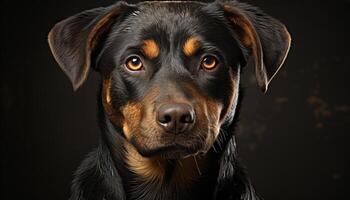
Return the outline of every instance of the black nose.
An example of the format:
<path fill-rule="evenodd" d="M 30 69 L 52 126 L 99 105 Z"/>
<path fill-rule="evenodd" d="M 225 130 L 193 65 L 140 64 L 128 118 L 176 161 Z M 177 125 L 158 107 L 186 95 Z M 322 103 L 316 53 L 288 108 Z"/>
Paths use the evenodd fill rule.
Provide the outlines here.
<path fill-rule="evenodd" d="M 158 111 L 157 112 L 157 120 L 159 125 L 164 128 L 165 131 L 171 133 L 179 133 L 187 131 L 191 129 L 192 128 L 195 121 L 195 114 L 193 109 L 190 105 L 181 103 L 174 103 L 172 104 L 165 104 L 159 107 Z"/>

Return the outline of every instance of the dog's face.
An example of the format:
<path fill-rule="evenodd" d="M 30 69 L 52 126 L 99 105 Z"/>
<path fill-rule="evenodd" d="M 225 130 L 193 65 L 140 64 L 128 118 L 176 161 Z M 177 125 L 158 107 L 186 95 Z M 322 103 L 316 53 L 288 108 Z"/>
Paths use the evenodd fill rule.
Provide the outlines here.
<path fill-rule="evenodd" d="M 208 150 L 212 145 L 219 132 L 220 126 L 231 107 L 231 102 L 236 100 L 238 89 L 239 65 L 241 54 L 237 43 L 233 38 L 225 24 L 221 21 L 210 16 L 210 11 L 205 10 L 204 6 L 192 3 L 180 4 L 176 3 L 158 4 L 142 4 L 117 26 L 113 27 L 97 62 L 102 71 L 107 71 L 103 95 L 105 107 L 109 107 L 113 110 L 119 109 L 117 115 L 123 119 L 118 126 L 122 127 L 126 139 L 133 144 L 142 155 L 150 156 L 159 153 L 166 156 L 182 156 Z"/>
<path fill-rule="evenodd" d="M 72 80 L 74 88 L 77 88 L 85 81 L 90 65 L 102 74 L 102 103 L 107 116 L 116 129 L 122 130 L 122 136 L 143 156 L 159 155 L 170 158 L 177 158 L 208 151 L 212 146 L 219 134 L 221 125 L 233 118 L 238 95 L 240 68 L 247 61 L 247 56 L 252 55 L 255 61 L 258 83 L 265 90 L 270 80 L 283 62 L 289 47 L 289 35 L 282 25 L 274 21 L 274 31 L 280 35 L 278 39 L 283 42 L 279 46 L 263 43 L 270 37 L 256 28 L 248 15 L 234 5 L 215 2 L 208 4 L 193 2 L 146 2 L 131 6 L 122 2 L 109 7 L 87 11 L 67 19 L 59 24 L 51 31 L 49 39 L 53 53 L 63 69 Z"/>

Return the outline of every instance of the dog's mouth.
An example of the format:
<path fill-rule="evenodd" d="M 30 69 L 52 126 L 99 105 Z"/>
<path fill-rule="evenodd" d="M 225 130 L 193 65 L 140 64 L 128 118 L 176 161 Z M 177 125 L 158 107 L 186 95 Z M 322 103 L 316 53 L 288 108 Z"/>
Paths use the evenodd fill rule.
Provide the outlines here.
<path fill-rule="evenodd" d="M 171 159 L 188 157 L 197 153 L 197 150 L 190 148 L 178 144 L 174 144 L 172 145 L 166 146 L 153 149 L 144 150 L 140 151 L 142 152 L 141 154 L 146 157 L 151 157 L 157 155 L 161 156 L 162 157 Z"/>
<path fill-rule="evenodd" d="M 152 141 L 152 142 L 148 144 L 147 142 L 143 141 L 141 146 L 138 141 L 132 139 L 130 142 L 137 150 L 142 156 L 147 157 L 160 156 L 167 159 L 174 159 L 183 158 L 201 153 L 205 153 L 204 146 L 205 148 L 205 142 L 202 140 L 198 138 L 197 139 L 191 138 L 192 139 L 186 138 L 182 138 L 178 137 L 180 138 L 175 138 L 171 141 L 167 141 L 163 139 L 163 143 L 159 143 Z"/>

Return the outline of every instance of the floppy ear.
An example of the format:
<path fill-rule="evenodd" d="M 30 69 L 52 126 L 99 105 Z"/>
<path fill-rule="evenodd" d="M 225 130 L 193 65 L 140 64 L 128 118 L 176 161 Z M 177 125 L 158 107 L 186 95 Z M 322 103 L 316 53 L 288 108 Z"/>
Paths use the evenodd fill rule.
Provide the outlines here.
<path fill-rule="evenodd" d="M 266 92 L 269 84 L 284 62 L 289 50 L 291 42 L 291 37 L 285 26 L 277 20 L 267 15 L 260 10 L 247 4 L 236 2 L 238 1 L 229 1 L 227 2 L 218 2 L 224 11 L 224 14 L 228 21 L 235 35 L 246 49 L 248 49 L 249 53 L 253 58 L 255 66 L 255 71 L 258 85 L 264 93 Z"/>
<path fill-rule="evenodd" d="M 88 75 L 91 63 L 91 55 L 101 35 L 108 30 L 118 16 L 120 16 L 129 5 L 124 2 L 120 2 L 108 7 L 103 7 L 85 11 L 70 17 L 56 24 L 49 33 L 48 38 L 48 42 L 53 55 L 60 67 L 69 78 L 73 86 L 73 90 L 77 90 L 84 83 Z"/>

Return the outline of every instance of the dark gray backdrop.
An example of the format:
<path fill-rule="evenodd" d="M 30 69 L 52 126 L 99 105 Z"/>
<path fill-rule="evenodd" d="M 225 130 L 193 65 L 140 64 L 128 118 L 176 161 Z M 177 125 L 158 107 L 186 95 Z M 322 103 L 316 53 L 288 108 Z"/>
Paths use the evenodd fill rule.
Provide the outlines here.
<path fill-rule="evenodd" d="M 293 40 L 290 54 L 285 65 L 273 82 L 270 89 L 266 95 L 262 95 L 255 86 L 252 70 L 246 69 L 244 75 L 245 95 L 238 132 L 238 141 L 240 154 L 259 193 L 267 200 L 343 199 L 349 193 L 346 178 L 349 174 L 349 146 L 350 132 L 348 126 L 350 122 L 349 81 L 350 66 L 349 55 L 349 0 L 328 1 L 292 0 L 288 1 L 274 0 L 245 0 L 262 8 L 268 13 L 284 22 L 290 30 Z M 95 95 L 97 88 L 98 75 L 92 73 L 87 82 L 79 92 L 73 93 L 70 83 L 58 67 L 51 55 L 46 41 L 48 31 L 57 21 L 83 10 L 110 4 L 111 0 L 99 0 L 41 1 L 37 0 L 21 1 L 1 0 L 1 69 L 0 88 L 1 130 L 1 199 L 15 199 L 56 200 L 68 198 L 70 182 L 74 171 L 87 153 L 96 146 L 99 131 L 97 127 Z"/>

